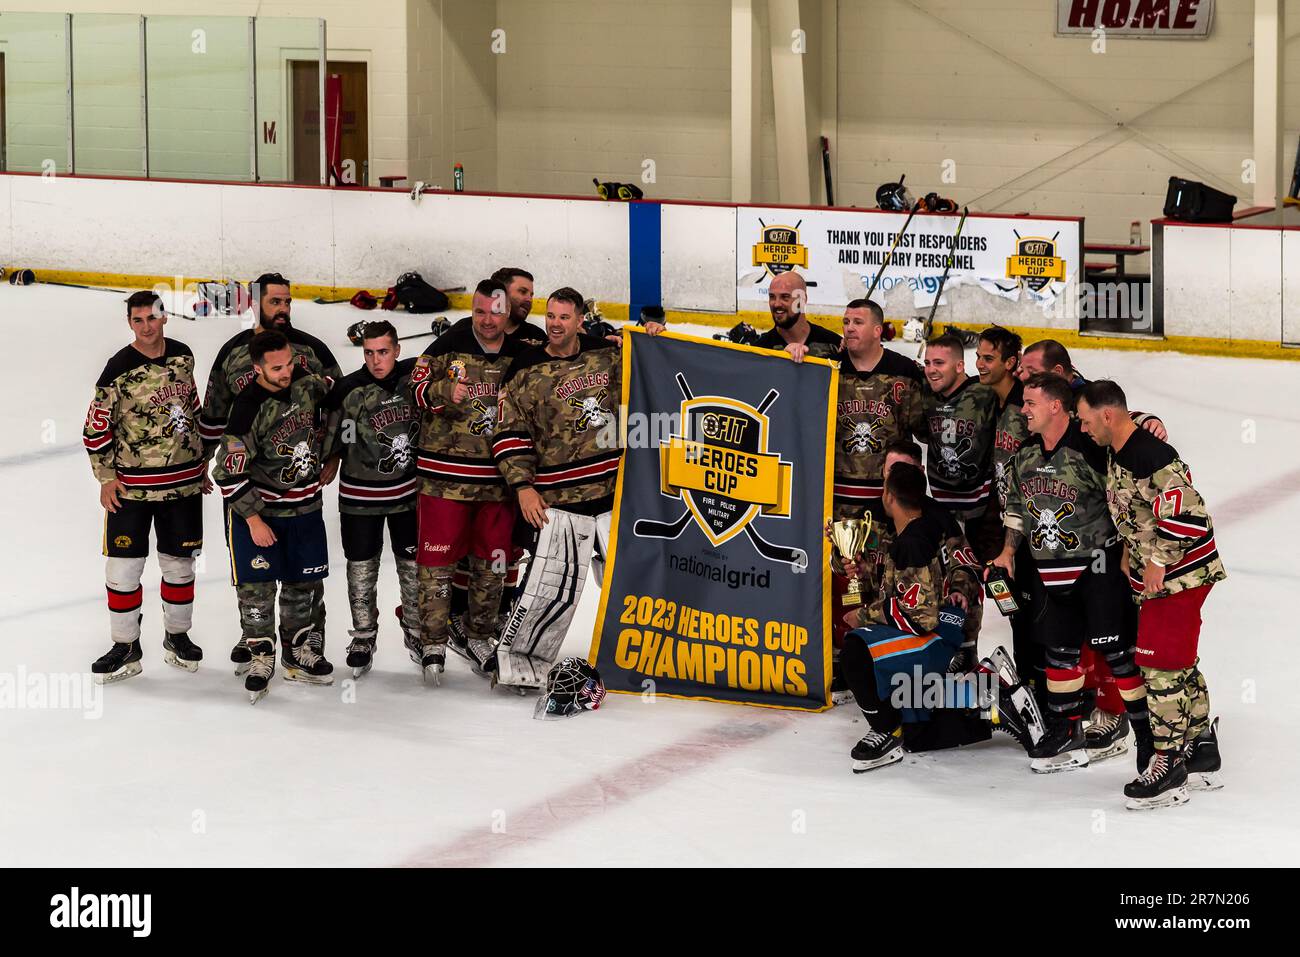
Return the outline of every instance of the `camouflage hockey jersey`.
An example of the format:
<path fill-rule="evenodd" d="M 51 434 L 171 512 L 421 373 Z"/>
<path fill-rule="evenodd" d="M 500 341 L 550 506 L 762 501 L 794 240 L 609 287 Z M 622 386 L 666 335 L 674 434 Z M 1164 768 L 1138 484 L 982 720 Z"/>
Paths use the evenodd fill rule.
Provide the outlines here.
<path fill-rule="evenodd" d="M 210 455 L 222 437 L 234 400 L 257 376 L 249 352 L 249 343 L 258 330 L 246 329 L 229 339 L 218 352 L 209 377 L 199 423 L 206 454 Z M 316 337 L 290 326 L 281 330 L 289 340 L 291 348 L 304 370 L 334 380 L 342 378 L 341 369 L 328 347 Z"/>
<path fill-rule="evenodd" d="M 1007 498 L 1007 470 L 1011 460 L 1030 435 L 1023 409 L 1023 383 L 1015 381 L 998 414 L 995 429 L 993 456 L 993 472 L 995 488 L 1001 514 L 1005 514 Z"/>
<path fill-rule="evenodd" d="M 868 507 L 878 521 L 885 517 L 879 503 L 882 494 L 885 451 L 887 443 L 919 430 L 922 413 L 921 399 L 924 381 L 917 363 L 887 348 L 877 366 L 869 372 L 858 371 L 846 353 L 839 353 L 840 371 L 836 418 L 833 500 L 833 516 L 838 519 L 857 517 Z"/>
<path fill-rule="evenodd" d="M 83 439 L 96 480 L 103 484 L 116 478 L 122 482 L 121 499 L 163 501 L 200 493 L 207 470 L 197 425 L 198 402 L 193 353 L 184 343 L 165 338 L 163 356 L 155 360 L 145 356 L 130 344 L 109 359 L 96 385 L 83 430 Z"/>
<path fill-rule="evenodd" d="M 1052 592 L 1066 592 L 1073 587 L 1101 553 L 1118 540 L 1107 503 L 1106 452 L 1083 433 L 1077 420 L 1072 419 L 1055 449 L 1047 453 L 1040 435 L 1032 435 L 1018 450 L 1007 469 L 1008 490 L 1003 519 L 1004 525 L 1025 537 L 1043 586 Z"/>
<path fill-rule="evenodd" d="M 525 348 L 519 341 L 505 338 L 498 353 L 486 353 L 469 325 L 455 327 L 433 342 L 418 359 L 411 374 L 414 402 L 424 413 L 419 439 L 418 466 L 421 493 L 461 501 L 504 501 L 509 493 L 493 457 L 493 441 L 497 420 L 499 388 L 512 362 Z M 452 396 L 457 382 L 465 384 L 470 392 L 461 403 L 453 403 Z"/>
<path fill-rule="evenodd" d="M 955 592 L 963 595 L 972 609 L 982 602 L 983 588 L 980 565 L 970 547 L 960 526 L 949 511 L 928 499 L 923 511 L 923 520 L 939 528 L 941 575 L 939 592 L 941 600 Z M 872 587 L 878 587 L 884 576 L 888 553 L 894 542 L 893 523 L 887 518 L 873 521 L 872 531 L 864 551 L 864 560 Z"/>
<path fill-rule="evenodd" d="M 532 486 L 550 505 L 590 514 L 611 509 L 620 457 L 618 419 L 621 396 L 621 352 L 606 340 L 580 336 L 578 353 L 568 357 L 554 358 L 542 347 L 531 349 L 516 359 L 503 383 L 493 453 L 500 471 L 512 490 Z"/>
<path fill-rule="evenodd" d="M 254 513 L 274 515 L 306 514 L 321 508 L 320 475 L 323 450 L 331 446 L 332 438 L 327 432 L 323 404 L 331 387 L 325 378 L 296 367 L 289 387 L 273 393 L 256 381 L 246 387 L 235 401 L 215 459 L 213 477 L 230 509 L 246 519 Z"/>
<path fill-rule="evenodd" d="M 842 338 L 833 332 L 809 320 L 810 331 L 804 343 L 808 348 L 808 354 L 814 357 L 832 359 L 840 352 L 842 345 Z M 760 348 L 784 351 L 788 343 L 781 335 L 777 328 L 772 328 L 760 335 L 755 345 Z"/>
<path fill-rule="evenodd" d="M 928 388 L 923 392 L 924 428 L 919 434 L 928 441 L 926 468 L 933 498 L 963 519 L 976 518 L 984 512 L 989 503 L 993 484 L 993 450 L 998 410 L 998 397 L 991 388 L 980 383 L 976 377 L 967 377 L 948 397 L 939 396 Z"/>
<path fill-rule="evenodd" d="M 863 622 L 887 625 L 913 635 L 929 635 L 938 627 L 940 605 L 944 593 L 945 571 L 941 554 L 944 535 L 942 524 L 932 515 L 924 514 L 907 525 L 884 552 L 878 586 L 871 602 L 863 607 L 860 617 Z"/>
<path fill-rule="evenodd" d="M 386 378 L 377 380 L 365 366 L 335 382 L 325 402 L 326 408 L 338 416 L 334 431 L 335 441 L 326 458 L 341 457 L 339 477 L 339 506 L 342 513 L 381 515 L 409 510 L 415 507 L 417 486 L 416 453 L 420 416 L 411 394 L 410 381 L 416 358 L 399 360 Z"/>
<path fill-rule="evenodd" d="M 1119 452 L 1109 452 L 1108 500 L 1113 521 L 1128 550 L 1130 583 L 1138 601 L 1143 600 L 1142 571 L 1149 561 L 1165 567 L 1163 596 L 1225 579 L 1226 573 L 1217 551 L 1212 521 L 1202 498 L 1193 486 L 1190 471 L 1173 447 L 1138 427 Z"/>

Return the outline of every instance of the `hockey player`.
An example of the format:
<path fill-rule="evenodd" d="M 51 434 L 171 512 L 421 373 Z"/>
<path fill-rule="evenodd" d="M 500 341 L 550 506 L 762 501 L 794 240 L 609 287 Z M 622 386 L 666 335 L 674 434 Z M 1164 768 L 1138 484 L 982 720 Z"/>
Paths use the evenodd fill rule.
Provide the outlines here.
<path fill-rule="evenodd" d="M 993 450 L 993 470 L 999 518 L 1005 515 L 1007 492 L 1007 466 L 1029 434 L 1023 411 L 1023 383 L 1019 376 L 1022 341 L 1019 335 L 996 325 L 982 331 L 977 342 L 976 364 L 980 382 L 993 390 L 999 402 Z M 1038 698 L 1040 706 L 1046 706 L 1045 692 L 1046 684 L 1043 645 L 1033 638 L 1031 626 L 1041 594 L 1041 587 L 1036 576 L 1030 575 L 1015 581 L 1019 611 L 1009 616 L 1013 639 L 1012 647 L 1016 669 L 1024 682 Z M 1023 568 L 1028 568 L 1031 560 L 1027 546 L 1023 543 L 1014 560 Z"/>
<path fill-rule="evenodd" d="M 1027 381 L 1031 376 L 1043 373 L 1053 374 L 1066 379 L 1071 388 L 1076 390 L 1086 384 L 1087 380 L 1075 369 L 1068 351 L 1064 345 L 1053 339 L 1044 339 L 1033 343 L 1024 349 L 1017 371 L 1017 376 L 1021 382 Z"/>
<path fill-rule="evenodd" d="M 290 282 L 278 273 L 265 273 L 248 286 L 249 299 L 254 303 L 254 325 L 232 336 L 219 350 L 210 372 L 199 422 L 206 454 L 211 457 L 223 435 L 234 399 L 258 376 L 248 351 L 252 338 L 261 331 L 277 330 L 286 336 L 298 362 L 305 370 L 335 380 L 342 377 L 341 369 L 328 347 L 317 338 L 293 327 L 291 323 L 292 296 Z M 238 675 L 248 668 L 251 656 L 242 637 L 231 651 L 230 658 Z M 332 473 L 325 473 L 325 485 L 332 479 Z"/>
<path fill-rule="evenodd" d="M 194 588 L 194 559 L 202 547 L 202 498 L 211 488 L 197 427 L 198 400 L 192 352 L 185 344 L 163 336 L 167 318 L 159 295 L 145 291 L 133 293 L 126 301 L 127 321 L 135 339 L 109 359 L 97 383 L 82 435 L 100 491 L 100 502 L 105 511 L 104 548 L 112 649 L 91 665 L 100 684 L 141 673 L 142 574 L 149 551 L 150 526 L 154 528 L 161 572 L 165 662 L 195 672 L 203 653 L 189 638 Z"/>
<path fill-rule="evenodd" d="M 930 387 L 923 395 L 924 427 L 920 434 L 928 440 L 927 471 L 933 499 L 951 510 L 962 526 L 978 558 L 983 562 L 997 553 L 1001 544 L 1000 527 L 989 529 L 997 523 L 997 506 L 993 485 L 993 452 L 999 400 L 993 389 L 965 372 L 963 343 L 955 336 L 945 335 L 928 342 L 925 352 L 925 375 Z"/>
<path fill-rule="evenodd" d="M 838 354 L 840 372 L 836 419 L 833 513 L 835 518 L 856 518 L 867 508 L 878 519 L 885 517 L 880 502 L 883 486 L 885 453 L 891 442 L 916 430 L 922 417 L 921 397 L 925 387 L 919 366 L 913 361 L 883 346 L 884 315 L 881 307 L 871 300 L 855 299 L 846 306 L 843 322 L 843 347 Z M 808 351 L 800 348 L 800 359 Z"/>
<path fill-rule="evenodd" d="M 769 287 L 769 308 L 773 321 L 773 327 L 759 337 L 755 345 L 761 348 L 788 351 L 793 358 L 799 359 L 808 354 L 822 358 L 831 358 L 840 350 L 841 337 L 811 322 L 806 317 L 807 287 L 804 278 L 792 269 L 773 277 Z"/>
<path fill-rule="evenodd" d="M 1008 464 L 1004 549 L 993 562 L 1019 581 L 1034 577 L 1042 589 L 1041 607 L 1033 620 L 1036 641 L 1046 648 L 1046 693 L 1048 724 L 1046 737 L 1031 753 L 1033 771 L 1047 773 L 1087 766 L 1090 758 L 1122 752 L 1130 723 L 1136 738 L 1139 771 L 1145 768 L 1153 748 L 1142 679 L 1134 662 L 1133 633 L 1126 623 L 1127 588 L 1121 569 L 1121 550 L 1106 500 L 1106 454 L 1086 437 L 1072 416 L 1073 394 L 1064 378 L 1040 372 L 1024 382 L 1023 404 L 1026 423 L 1031 434 Z M 1104 747 L 1090 747 L 1083 730 L 1084 678 L 1079 657 L 1085 644 L 1106 662 L 1128 714 Z M 1027 546 L 1030 560 L 1015 561 Z"/>
<path fill-rule="evenodd" d="M 538 687 L 561 646 L 591 564 L 602 574 L 620 452 L 618 437 L 621 371 L 620 354 L 608 341 L 580 335 L 584 298 L 572 288 L 562 287 L 548 297 L 546 317 L 548 344 L 517 357 L 503 382 L 493 452 L 500 471 L 515 494 L 524 520 L 538 532 L 519 598 L 506 625 L 497 654 L 498 682 L 523 688 Z"/>
<path fill-rule="evenodd" d="M 331 387 L 325 378 L 305 370 L 284 333 L 270 330 L 253 336 L 247 349 L 258 375 L 236 398 L 216 455 L 214 476 L 227 504 L 226 529 L 243 636 L 252 658 L 245 686 L 254 705 L 267 691 L 274 672 L 276 591 L 279 582 L 279 634 L 286 679 L 331 685 L 333 667 L 324 657 L 323 579 L 328 575 L 328 555 L 321 503 L 321 455 L 333 440 L 322 420 L 322 405 Z"/>
<path fill-rule="evenodd" d="M 1109 447 L 1108 496 L 1112 518 L 1126 547 L 1127 572 L 1139 609 L 1136 657 L 1146 684 L 1155 754 L 1139 777 L 1124 788 L 1130 809 L 1140 809 L 1185 803 L 1189 784 L 1198 790 L 1215 788 L 1220 761 L 1215 723 L 1210 721 L 1208 689 L 1197 663 L 1202 606 L 1213 584 L 1227 577 L 1217 551 L 1212 521 L 1202 498 L 1192 484 L 1190 471 L 1172 447 L 1134 424 L 1123 391 L 1113 382 L 1102 380 L 1087 385 L 1079 396 L 1078 414 L 1083 430 L 1099 445 Z"/>
<path fill-rule="evenodd" d="M 362 334 L 364 366 L 335 383 L 325 405 L 339 417 L 332 459 L 341 460 L 339 495 L 341 535 L 347 567 L 347 581 L 352 624 L 346 662 L 357 677 L 371 669 L 378 629 L 377 581 L 380 567 L 385 523 L 397 569 L 401 602 L 399 613 L 408 644 L 414 643 L 420 626 L 417 594 L 416 451 L 420 417 L 411 395 L 410 378 L 416 359 L 402 359 L 396 329 L 386 320 L 366 324 Z"/>
<path fill-rule="evenodd" d="M 419 634 L 408 641 L 408 651 L 429 679 L 436 682 L 444 669 L 451 608 L 452 581 L 457 562 L 469 557 L 468 607 L 465 629 L 480 671 L 486 663 L 495 636 L 504 575 L 511 553 L 516 510 L 492 455 L 500 386 L 513 358 L 524 348 L 519 340 L 507 338 L 505 330 L 509 315 L 506 288 L 491 279 L 479 282 L 472 296 L 472 324 L 457 326 L 430 345 L 418 359 L 411 375 L 414 401 L 425 413 L 420 433 L 418 521 Z"/>
<path fill-rule="evenodd" d="M 878 585 L 872 602 L 860 610 L 860 628 L 849 634 L 842 657 L 843 673 L 871 730 L 852 748 L 853 770 L 862 773 L 901 760 L 904 746 L 904 715 L 890 690 L 896 674 L 943 674 L 962 642 L 959 610 L 941 607 L 947 579 L 943 555 L 946 533 L 943 511 L 926 507 L 925 474 L 909 462 L 900 462 L 887 469 L 882 505 L 894 529 L 893 541 L 884 552 Z M 972 726 L 944 740 L 917 744 L 915 751 L 987 740 L 991 732 L 987 723 L 963 710 L 961 721 Z"/>

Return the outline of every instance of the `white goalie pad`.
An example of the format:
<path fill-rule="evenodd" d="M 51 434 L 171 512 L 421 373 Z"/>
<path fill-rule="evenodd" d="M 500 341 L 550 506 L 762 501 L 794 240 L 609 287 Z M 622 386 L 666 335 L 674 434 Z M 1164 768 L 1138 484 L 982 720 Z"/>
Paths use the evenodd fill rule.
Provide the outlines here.
<path fill-rule="evenodd" d="M 583 590 L 589 570 L 595 560 L 598 573 L 603 573 L 603 559 L 610 528 L 610 513 L 593 518 L 554 508 L 547 508 L 547 523 L 542 529 L 521 583 L 519 596 L 506 624 L 497 651 L 497 683 L 522 688 L 538 688 L 544 683 L 547 671 L 558 656 Z"/>

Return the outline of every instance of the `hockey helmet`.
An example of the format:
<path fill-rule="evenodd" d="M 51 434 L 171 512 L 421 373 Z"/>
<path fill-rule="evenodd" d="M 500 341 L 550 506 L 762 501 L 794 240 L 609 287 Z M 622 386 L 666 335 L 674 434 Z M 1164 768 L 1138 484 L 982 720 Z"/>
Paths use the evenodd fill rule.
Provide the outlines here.
<path fill-rule="evenodd" d="M 553 720 L 598 709 L 607 691 L 597 670 L 580 657 L 570 656 L 553 665 L 547 675 L 545 685 L 535 707 L 534 717 L 543 720 Z"/>
<path fill-rule="evenodd" d="M 925 195 L 923 202 L 923 207 L 926 211 L 946 213 L 951 212 L 955 212 L 958 208 L 956 203 L 951 199 L 941 196 L 935 192 L 931 192 Z"/>
<path fill-rule="evenodd" d="M 904 185 L 905 176 L 901 176 L 897 182 L 886 183 L 879 186 L 876 192 L 876 201 L 879 209 L 901 212 L 908 212 L 914 207 L 913 197 Z"/>

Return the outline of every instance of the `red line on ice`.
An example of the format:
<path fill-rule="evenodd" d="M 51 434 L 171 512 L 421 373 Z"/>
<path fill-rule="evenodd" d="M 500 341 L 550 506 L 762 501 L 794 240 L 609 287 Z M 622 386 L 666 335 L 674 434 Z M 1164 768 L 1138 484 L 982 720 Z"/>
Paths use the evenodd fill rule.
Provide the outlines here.
<path fill-rule="evenodd" d="M 691 773 L 788 727 L 790 717 L 771 712 L 729 720 L 629 760 L 516 811 L 507 810 L 504 832 L 493 832 L 490 820 L 446 843 L 426 846 L 401 863 L 402 867 L 460 867 L 489 865 L 495 856 L 553 838 L 557 832 L 625 806 L 675 780 L 680 775 Z M 600 715 L 578 716 L 575 720 L 599 722 Z"/>

